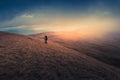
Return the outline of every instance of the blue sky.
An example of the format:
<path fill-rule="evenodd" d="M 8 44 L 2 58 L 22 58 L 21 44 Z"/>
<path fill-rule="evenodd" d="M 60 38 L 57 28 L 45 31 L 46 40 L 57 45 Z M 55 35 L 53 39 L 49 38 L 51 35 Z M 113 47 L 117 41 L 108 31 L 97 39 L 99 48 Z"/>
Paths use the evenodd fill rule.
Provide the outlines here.
<path fill-rule="evenodd" d="M 85 32 L 85 31 L 89 31 L 89 29 L 94 28 L 98 33 L 97 29 L 100 30 L 104 31 L 117 30 L 119 29 L 119 19 L 120 9 L 119 11 L 120 5 L 120 0 L 0 0 L 0 31 L 15 32 L 15 33 L 24 34 L 31 34 L 43 32 L 56 31 L 73 31 L 71 30 Z M 86 25 L 87 22 L 90 26 Z M 102 29 L 101 27 L 102 25 Z"/>

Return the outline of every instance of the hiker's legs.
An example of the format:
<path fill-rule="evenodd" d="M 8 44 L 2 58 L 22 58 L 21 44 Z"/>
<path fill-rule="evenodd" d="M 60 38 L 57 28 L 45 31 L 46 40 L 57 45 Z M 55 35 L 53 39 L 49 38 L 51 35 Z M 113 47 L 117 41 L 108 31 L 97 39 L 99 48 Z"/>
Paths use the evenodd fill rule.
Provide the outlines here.
<path fill-rule="evenodd" d="M 45 40 L 46 45 L 47 44 L 47 40 Z"/>

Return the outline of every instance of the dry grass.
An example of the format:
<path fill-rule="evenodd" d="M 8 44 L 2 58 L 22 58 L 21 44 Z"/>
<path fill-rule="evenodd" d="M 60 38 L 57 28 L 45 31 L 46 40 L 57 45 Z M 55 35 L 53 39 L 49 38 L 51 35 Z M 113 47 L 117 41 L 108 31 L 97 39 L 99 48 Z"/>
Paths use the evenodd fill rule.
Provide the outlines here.
<path fill-rule="evenodd" d="M 32 37 L 14 34 L 6 33 L 1 32 L 0 35 L 0 80 L 120 80 L 120 70 L 117 68 L 111 66 L 86 55 L 75 50 L 71 48 L 66 48 L 68 47 L 61 45 L 63 44 L 56 43 L 50 40 L 49 40 L 48 44 L 44 44 L 44 43 L 43 39 L 40 39 Z"/>

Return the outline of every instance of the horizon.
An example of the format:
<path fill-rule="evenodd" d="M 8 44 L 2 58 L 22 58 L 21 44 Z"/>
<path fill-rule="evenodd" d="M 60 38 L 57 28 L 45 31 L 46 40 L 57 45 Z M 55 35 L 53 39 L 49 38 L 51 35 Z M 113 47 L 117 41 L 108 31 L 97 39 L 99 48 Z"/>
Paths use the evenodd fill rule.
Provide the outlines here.
<path fill-rule="evenodd" d="M 120 5 L 120 0 L 77 0 L 35 0 L 37 1 L 29 0 L 22 1 L 16 0 L 10 0 L 12 1 L 7 0 L 3 1 L 1 0 L 0 3 L 3 5 L 0 5 L 0 12 L 1 10 L 0 18 L 0 22 L 1 26 L 0 27 L 0 31 L 10 32 L 15 33 L 27 35 L 40 33 L 47 32 L 58 32 L 65 31 L 70 32 L 68 31 L 75 32 L 79 32 L 83 34 L 90 34 L 102 35 L 108 33 L 106 34 L 113 32 L 118 32 L 120 31 L 119 29 L 120 25 L 119 22 L 120 18 L 119 15 L 120 11 L 119 10 Z M 6 5 L 7 3 L 7 7 Z"/>
<path fill-rule="evenodd" d="M 0 0 L 0 80 L 120 80 L 120 0 Z"/>

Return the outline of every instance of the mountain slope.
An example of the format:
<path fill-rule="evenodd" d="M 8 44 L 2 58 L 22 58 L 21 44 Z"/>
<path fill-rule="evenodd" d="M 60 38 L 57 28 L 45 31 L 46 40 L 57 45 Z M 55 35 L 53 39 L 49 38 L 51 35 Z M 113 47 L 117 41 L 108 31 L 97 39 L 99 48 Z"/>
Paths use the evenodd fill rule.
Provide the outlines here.
<path fill-rule="evenodd" d="M 83 53 L 91 57 L 95 58 L 100 61 L 102 61 L 102 62 L 110 65 L 116 67 L 120 68 L 120 45 L 119 41 L 120 43 L 120 38 L 119 33 L 111 33 L 107 34 L 103 37 L 98 37 L 94 38 L 96 37 L 81 36 L 81 34 L 78 34 L 77 32 L 77 35 L 81 37 L 77 37 L 76 37 L 76 33 L 74 33 L 73 31 L 72 35 L 74 36 L 69 35 L 69 32 L 67 33 L 68 35 L 67 36 L 69 37 L 67 37 L 62 34 L 66 34 L 66 33 L 63 33 L 63 31 L 60 35 L 58 32 L 54 32 L 50 33 L 46 33 L 46 35 L 48 35 L 50 40 L 52 40 L 52 41 L 62 45 L 70 49 L 73 49 L 81 53 Z M 39 34 L 36 34 L 38 35 L 34 35 L 34 37 L 41 38 L 39 37 L 43 35 Z M 67 38 L 65 40 L 64 36 L 65 37 Z"/>
<path fill-rule="evenodd" d="M 44 44 L 44 40 L 43 39 L 39 39 L 34 37 L 26 36 L 15 34 L 10 33 L 0 32 L 0 80 L 120 80 L 120 71 L 119 69 L 109 65 L 103 63 L 95 59 L 77 51 L 76 50 L 65 47 L 60 44 L 56 43 L 53 41 L 49 40 L 48 44 Z"/>

